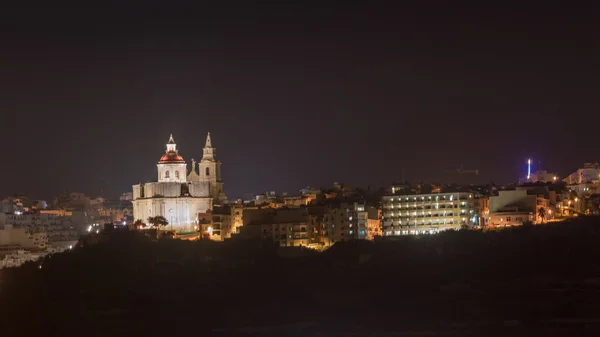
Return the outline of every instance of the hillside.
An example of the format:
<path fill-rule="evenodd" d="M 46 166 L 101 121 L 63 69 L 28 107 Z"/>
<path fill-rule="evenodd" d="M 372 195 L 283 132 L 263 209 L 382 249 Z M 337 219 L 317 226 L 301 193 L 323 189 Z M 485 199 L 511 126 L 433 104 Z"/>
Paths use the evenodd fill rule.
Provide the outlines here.
<path fill-rule="evenodd" d="M 600 218 L 581 218 L 574 221 L 491 232 L 461 231 L 430 236 L 404 237 L 395 241 L 341 243 L 322 253 L 307 252 L 296 258 L 283 258 L 277 248 L 266 242 L 235 241 L 224 243 L 169 240 L 153 242 L 132 232 L 116 233 L 107 242 L 51 256 L 40 265 L 31 263 L 16 269 L 2 270 L 0 276 L 0 315 L 3 319 L 3 336 L 128 336 L 213 336 L 353 336 L 428 335 L 530 336 L 593 335 L 600 333 L 600 238 Z"/>

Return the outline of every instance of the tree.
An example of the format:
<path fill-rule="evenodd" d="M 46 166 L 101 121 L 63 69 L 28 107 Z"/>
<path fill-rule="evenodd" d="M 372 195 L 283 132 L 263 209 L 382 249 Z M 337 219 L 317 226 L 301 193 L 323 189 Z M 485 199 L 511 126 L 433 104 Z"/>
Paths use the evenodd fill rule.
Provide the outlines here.
<path fill-rule="evenodd" d="M 159 230 L 161 226 L 167 226 L 168 224 L 168 222 L 166 218 L 162 216 L 153 216 L 155 217 L 150 217 L 149 216 L 148 221 L 151 225 L 157 229 L 157 231 Z"/>
<path fill-rule="evenodd" d="M 140 219 L 136 219 L 131 225 L 131 229 L 133 229 L 133 230 L 142 228 L 146 227 L 146 223 L 142 222 L 144 221 Z"/>
<path fill-rule="evenodd" d="M 540 218 L 542 223 L 543 223 L 546 215 L 546 211 L 545 208 L 542 207 L 538 209 L 538 215 Z"/>

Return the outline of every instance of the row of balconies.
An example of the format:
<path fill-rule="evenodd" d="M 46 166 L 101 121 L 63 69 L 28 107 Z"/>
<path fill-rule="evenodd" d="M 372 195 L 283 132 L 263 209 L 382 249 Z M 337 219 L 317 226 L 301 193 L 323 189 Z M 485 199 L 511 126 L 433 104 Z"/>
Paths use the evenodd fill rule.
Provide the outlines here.
<path fill-rule="evenodd" d="M 451 227 L 456 227 L 460 226 L 461 222 L 452 222 L 450 223 L 443 224 L 433 223 L 429 223 L 411 224 L 407 224 L 391 226 L 387 226 L 382 228 L 383 231 L 409 229 L 417 227 L 417 228 L 422 227 L 429 227 L 433 228 L 440 229 Z"/>
<path fill-rule="evenodd" d="M 464 197 L 456 198 L 452 198 L 452 201 L 449 197 L 445 198 L 441 197 L 436 200 L 435 197 L 422 199 L 422 197 L 417 197 L 415 200 L 415 197 L 399 197 L 393 196 L 395 197 L 388 198 L 384 197 L 382 200 L 383 203 L 388 202 L 401 202 L 405 203 L 424 202 L 445 202 L 458 201 L 462 201 L 475 200 L 472 198 Z"/>
<path fill-rule="evenodd" d="M 389 207 L 384 207 L 384 209 L 383 210 L 388 212 L 396 210 L 401 211 L 403 210 L 414 211 L 432 210 L 437 209 L 470 209 L 474 208 L 470 206 L 469 207 L 465 206 L 461 206 L 455 205 L 454 207 L 450 207 L 440 206 L 438 208 L 430 207 L 403 207 L 405 208 L 397 207 L 393 207 L 395 208 Z"/>
<path fill-rule="evenodd" d="M 455 213 L 457 214 L 451 213 L 449 213 L 444 215 L 442 214 L 419 214 L 413 215 L 415 214 L 408 215 L 404 215 L 384 216 L 385 220 L 391 219 L 395 219 L 406 218 L 410 219 L 411 218 L 419 218 L 430 217 L 428 218 L 437 217 L 456 217 L 465 216 L 468 214 L 466 213 Z"/>

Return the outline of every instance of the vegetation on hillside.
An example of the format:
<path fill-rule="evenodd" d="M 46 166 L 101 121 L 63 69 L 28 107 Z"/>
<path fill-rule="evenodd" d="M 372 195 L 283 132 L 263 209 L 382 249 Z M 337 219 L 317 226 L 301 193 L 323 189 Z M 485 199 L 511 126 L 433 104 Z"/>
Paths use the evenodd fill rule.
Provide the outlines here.
<path fill-rule="evenodd" d="M 337 244 L 323 253 L 299 250 L 296 258 L 289 258 L 270 242 L 233 240 L 228 242 L 164 240 L 154 241 L 135 231 L 116 231 L 104 242 L 48 257 L 41 264 L 29 263 L 19 268 L 2 270 L 0 274 L 0 315 L 3 319 L 3 336 L 81 336 L 188 336 L 192 334 L 206 336 L 288 336 L 320 334 L 330 336 L 377 336 L 392 331 L 397 333 L 508 336 L 592 334 L 599 331 L 596 317 L 600 317 L 600 219 L 585 217 L 568 222 L 519 227 L 490 232 L 470 231 L 449 232 L 430 236 L 405 237 L 394 241 L 356 241 Z"/>

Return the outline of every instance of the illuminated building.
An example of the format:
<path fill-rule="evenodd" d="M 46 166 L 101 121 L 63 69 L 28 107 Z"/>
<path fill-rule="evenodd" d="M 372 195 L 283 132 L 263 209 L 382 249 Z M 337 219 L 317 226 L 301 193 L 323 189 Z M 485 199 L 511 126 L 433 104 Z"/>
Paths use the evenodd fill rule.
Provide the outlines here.
<path fill-rule="evenodd" d="M 554 173 L 547 172 L 546 170 L 537 170 L 539 171 L 535 171 L 524 177 L 519 180 L 519 184 L 534 183 L 552 183 L 557 182 L 558 178 L 558 176 Z"/>
<path fill-rule="evenodd" d="M 522 225 L 524 222 L 528 221 L 540 223 L 554 218 L 556 214 L 556 208 L 551 204 L 551 199 L 555 199 L 555 192 L 549 191 L 547 187 L 531 188 L 519 187 L 515 190 L 498 191 L 498 196 L 490 196 L 490 211 L 488 225 L 494 227 L 501 227 Z M 543 219 L 539 216 L 540 209 L 544 210 L 545 215 Z"/>
<path fill-rule="evenodd" d="M 327 230 L 330 243 L 345 241 L 356 239 L 366 239 L 369 237 L 368 230 L 368 225 L 369 215 L 368 208 L 364 203 L 341 203 L 339 206 L 331 207 L 325 215 L 323 221 Z M 378 219 L 377 210 L 372 207 L 371 218 Z"/>
<path fill-rule="evenodd" d="M 455 192 L 453 193 L 446 193 L 399 195 L 387 195 L 382 198 L 382 206 L 383 210 L 382 225 L 383 236 L 391 236 L 425 234 L 433 234 L 447 230 L 457 230 L 464 226 L 472 227 L 479 224 L 479 215 L 477 211 L 478 201 L 471 192 Z"/>
<path fill-rule="evenodd" d="M 238 202 L 232 205 L 231 206 L 231 225 L 232 227 L 231 234 L 239 234 L 241 226 L 243 226 L 243 215 L 244 207 L 243 203 L 240 199 Z"/>
<path fill-rule="evenodd" d="M 133 207 L 134 219 L 140 219 L 144 221 L 153 216 L 164 216 L 170 224 L 166 228 L 182 232 L 192 232 L 197 224 L 197 214 L 206 212 L 212 209 L 214 203 L 221 203 L 226 202 L 221 175 L 220 163 L 215 157 L 215 150 L 212 146 L 210 132 L 206 139 L 202 160 L 198 164 L 200 172 L 196 172 L 196 163 L 192 159 L 192 168 L 188 175 L 187 166 L 184 160 L 179 154 L 174 140 L 171 136 L 166 146 L 166 153 L 162 156 L 157 164 L 158 181 L 140 184 L 133 186 Z"/>
<path fill-rule="evenodd" d="M 245 238 L 256 238 L 269 239 L 276 243 L 282 247 L 310 246 L 312 242 L 311 238 L 315 233 L 311 230 L 315 221 L 315 217 L 311 216 L 306 208 L 294 208 L 290 209 L 284 208 L 267 208 L 265 209 L 248 209 L 244 210 L 244 224 L 240 229 L 240 235 Z"/>
<path fill-rule="evenodd" d="M 34 231 L 31 229 L 24 227 L 15 227 L 12 225 L 4 225 L 2 229 L 0 229 L 0 246 L 14 246 L 29 249 L 43 250 L 47 248 L 48 238 L 45 232 Z"/>
<path fill-rule="evenodd" d="M 374 240 L 375 237 L 382 236 L 382 230 L 381 223 L 382 211 L 373 207 L 368 207 L 369 211 L 368 210 L 367 229 L 367 240 Z M 375 212 L 375 216 L 373 216 L 372 212 Z"/>
<path fill-rule="evenodd" d="M 202 238 L 220 241 L 230 238 L 234 228 L 232 222 L 231 207 L 227 206 L 216 206 L 211 210 L 209 210 L 205 213 L 198 213 L 198 230 L 201 234 Z"/>
<path fill-rule="evenodd" d="M 584 163 L 583 168 L 580 168 L 562 180 L 569 185 L 581 184 L 592 183 L 597 183 L 600 179 L 600 163 Z"/>
<path fill-rule="evenodd" d="M 580 198 L 581 202 L 576 202 L 574 206 L 576 210 L 580 210 L 582 211 L 586 209 L 585 200 L 591 196 L 600 193 L 600 163 L 585 163 L 582 168 L 580 168 L 562 180 L 567 183 L 567 187 L 569 191 L 575 193 Z"/>

